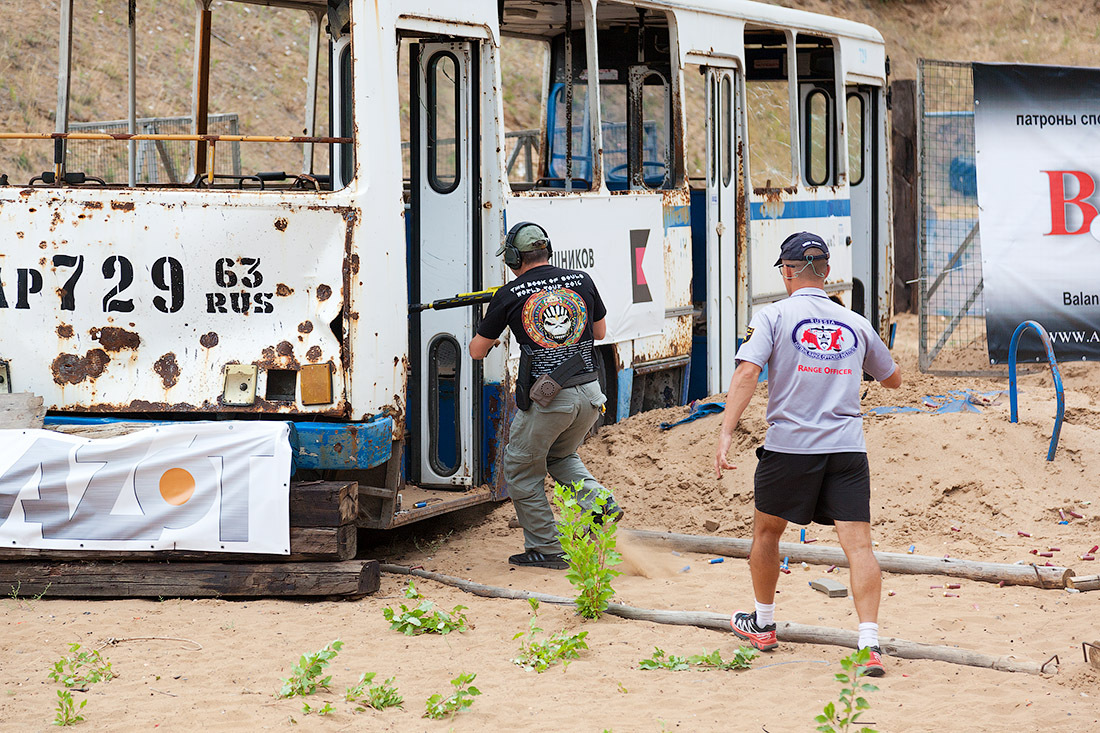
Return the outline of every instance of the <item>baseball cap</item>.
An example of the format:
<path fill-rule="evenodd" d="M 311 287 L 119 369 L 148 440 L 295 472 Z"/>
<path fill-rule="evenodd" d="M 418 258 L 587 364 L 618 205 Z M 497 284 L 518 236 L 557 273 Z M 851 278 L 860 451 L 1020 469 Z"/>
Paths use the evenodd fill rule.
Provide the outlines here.
<path fill-rule="evenodd" d="M 807 232 L 798 232 L 785 239 L 781 246 L 780 255 L 775 264 L 777 266 L 783 261 L 801 260 L 805 259 L 804 250 L 811 248 L 816 248 L 821 250 L 826 260 L 829 256 L 828 246 L 820 235 Z M 821 255 L 815 257 L 821 260 Z"/>
<path fill-rule="evenodd" d="M 514 233 L 510 234 L 511 243 L 521 252 L 528 252 L 546 248 L 549 240 L 546 232 L 539 225 L 527 222 L 519 225 Z M 496 254 L 499 256 L 503 254 L 507 246 L 507 238 L 506 243 L 501 245 Z"/>

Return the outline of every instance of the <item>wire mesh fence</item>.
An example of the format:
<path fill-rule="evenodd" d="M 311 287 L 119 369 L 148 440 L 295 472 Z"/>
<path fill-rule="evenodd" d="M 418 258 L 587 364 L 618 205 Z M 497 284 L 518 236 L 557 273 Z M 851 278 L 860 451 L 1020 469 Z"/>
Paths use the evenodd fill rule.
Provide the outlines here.
<path fill-rule="evenodd" d="M 135 141 L 138 184 L 179 183 L 185 182 L 195 173 L 190 170 L 192 143 L 184 141 L 143 140 Z M 67 145 L 66 168 L 71 171 L 78 171 L 101 178 L 108 183 L 125 183 L 128 179 L 128 153 L 129 143 L 111 140 L 70 140 Z M 192 130 L 192 117 L 137 118 L 136 130 L 140 134 L 190 134 Z M 217 173 L 241 175 L 240 142 L 218 145 Z M 98 122 L 70 123 L 69 132 L 127 133 L 130 124 L 125 120 Z M 208 134 L 239 135 L 238 114 L 215 114 L 208 117 Z"/>
<path fill-rule="evenodd" d="M 919 364 L 921 371 L 944 375 L 994 374 L 987 353 L 975 158 L 973 79 L 971 63 L 921 59 L 918 63 L 918 104 L 917 117 L 919 149 L 920 313 Z"/>

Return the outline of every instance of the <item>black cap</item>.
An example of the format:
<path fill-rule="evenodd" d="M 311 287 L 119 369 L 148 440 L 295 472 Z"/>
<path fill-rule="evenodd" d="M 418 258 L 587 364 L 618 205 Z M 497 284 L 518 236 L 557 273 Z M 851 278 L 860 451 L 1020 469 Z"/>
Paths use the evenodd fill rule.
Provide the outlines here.
<path fill-rule="evenodd" d="M 780 255 L 775 264 L 777 266 L 785 260 L 789 261 L 802 260 L 828 259 L 829 255 L 828 247 L 823 238 L 818 235 L 807 232 L 799 232 L 789 236 L 781 245 Z M 809 248 L 818 248 L 823 254 L 808 257 L 802 253 Z"/>

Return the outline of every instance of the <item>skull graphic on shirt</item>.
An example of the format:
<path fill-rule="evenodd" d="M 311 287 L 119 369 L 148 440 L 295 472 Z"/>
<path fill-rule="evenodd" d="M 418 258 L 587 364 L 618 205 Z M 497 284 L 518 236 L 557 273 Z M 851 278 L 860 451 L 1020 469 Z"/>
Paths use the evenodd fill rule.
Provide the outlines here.
<path fill-rule="evenodd" d="M 543 348 L 552 348 L 573 344 L 580 340 L 588 324 L 588 313 L 584 300 L 574 291 L 567 288 L 542 291 L 531 296 L 524 305 L 523 312 L 524 329 L 533 342 Z"/>

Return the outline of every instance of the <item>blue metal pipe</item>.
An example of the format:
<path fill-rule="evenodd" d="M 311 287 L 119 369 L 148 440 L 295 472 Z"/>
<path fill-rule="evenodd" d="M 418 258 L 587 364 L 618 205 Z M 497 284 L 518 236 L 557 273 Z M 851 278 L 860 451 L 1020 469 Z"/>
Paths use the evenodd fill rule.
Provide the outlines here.
<path fill-rule="evenodd" d="M 1049 334 L 1043 326 L 1034 320 L 1027 320 L 1018 325 L 1011 338 L 1009 350 L 1010 388 L 1010 422 L 1015 424 L 1018 420 L 1017 397 L 1017 349 L 1020 336 L 1029 328 L 1035 330 L 1045 347 L 1056 391 L 1057 407 L 1055 423 L 1048 451 L 1047 460 L 1053 461 L 1055 454 L 1065 411 L 1065 405 L 1063 385 Z"/>

